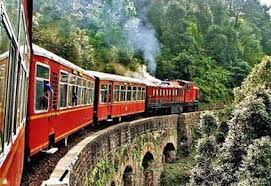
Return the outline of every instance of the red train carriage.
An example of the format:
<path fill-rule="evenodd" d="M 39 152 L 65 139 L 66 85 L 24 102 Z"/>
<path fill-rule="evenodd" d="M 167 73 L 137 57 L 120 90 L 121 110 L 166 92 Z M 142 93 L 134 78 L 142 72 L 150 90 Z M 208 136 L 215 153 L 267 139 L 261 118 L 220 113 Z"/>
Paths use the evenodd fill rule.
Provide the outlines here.
<path fill-rule="evenodd" d="M 95 120 L 99 121 L 116 118 L 120 118 L 123 116 L 131 115 L 144 112 L 145 110 L 145 104 L 146 86 L 144 82 L 140 80 L 133 78 L 122 76 L 92 71 L 87 71 L 96 77 L 95 97 L 94 108 L 95 112 L 94 116 Z"/>
<path fill-rule="evenodd" d="M 183 81 L 177 82 L 179 81 L 170 81 L 168 82 L 162 82 L 158 84 L 150 83 L 148 83 L 147 90 L 146 107 L 148 111 L 166 111 L 169 113 L 179 113 L 184 111 L 185 110 L 195 110 L 197 106 L 197 100 L 198 88 L 191 82 Z"/>
<path fill-rule="evenodd" d="M 4 1 L 0 0 L 0 185 L 8 185 L 15 186 L 20 184 L 23 166 L 23 165 L 25 130 L 26 114 L 26 107 L 28 79 L 28 73 L 30 58 L 30 33 L 32 10 L 32 1 L 23 0 L 23 1 L 16 0 L 12 1 Z"/>
<path fill-rule="evenodd" d="M 191 81 L 178 80 L 179 83 L 182 87 L 183 85 L 184 93 L 184 105 L 185 111 L 194 111 L 198 109 L 198 104 L 199 92 L 199 88 Z"/>
<path fill-rule="evenodd" d="M 56 55 L 40 47 L 33 45 L 33 54 L 30 69 L 30 81 L 28 107 L 28 119 L 26 143 L 27 150 L 30 156 L 52 145 L 56 142 L 68 136 L 79 129 L 92 123 L 93 113 L 94 80 L 94 77 L 79 67 Z"/>

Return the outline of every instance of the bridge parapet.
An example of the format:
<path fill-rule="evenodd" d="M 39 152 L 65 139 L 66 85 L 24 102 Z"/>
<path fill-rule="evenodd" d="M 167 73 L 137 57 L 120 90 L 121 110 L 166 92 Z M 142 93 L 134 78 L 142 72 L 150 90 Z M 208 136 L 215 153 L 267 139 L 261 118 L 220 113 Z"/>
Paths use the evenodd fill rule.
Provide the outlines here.
<path fill-rule="evenodd" d="M 79 143 L 68 152 L 58 163 L 49 180 L 43 183 L 43 185 L 103 185 L 159 185 L 160 175 L 163 168 L 163 163 L 172 161 L 175 158 L 177 150 L 181 150 L 181 148 L 188 148 L 182 144 L 190 144 L 192 135 L 191 126 L 195 126 L 198 124 L 200 112 L 188 113 L 179 115 L 159 116 L 128 122 L 118 124 L 92 134 Z"/>

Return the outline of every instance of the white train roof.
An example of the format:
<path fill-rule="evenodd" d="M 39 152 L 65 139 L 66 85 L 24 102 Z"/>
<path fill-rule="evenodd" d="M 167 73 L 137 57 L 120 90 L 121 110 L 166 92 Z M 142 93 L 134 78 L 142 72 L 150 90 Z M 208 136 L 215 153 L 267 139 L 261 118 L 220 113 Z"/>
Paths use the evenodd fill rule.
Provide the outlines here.
<path fill-rule="evenodd" d="M 135 78 L 133 78 L 125 76 L 118 75 L 107 73 L 99 72 L 95 71 L 91 71 L 87 70 L 87 72 L 88 72 L 94 76 L 102 80 L 116 81 L 121 82 L 135 83 L 142 84 L 146 85 L 147 84 L 143 81 L 139 79 Z"/>
<path fill-rule="evenodd" d="M 38 46 L 39 45 L 32 44 L 33 51 L 34 55 L 45 57 L 52 60 L 57 62 L 62 65 L 78 71 L 83 73 L 93 78 L 95 77 L 93 75 L 89 73 L 85 70 L 78 66 L 65 59 L 60 57 L 53 53 L 43 48 Z"/>
<path fill-rule="evenodd" d="M 181 85 L 177 85 L 170 83 L 172 82 L 163 81 L 161 82 L 148 82 L 146 83 L 148 87 L 149 86 L 155 87 L 168 88 L 182 88 L 182 87 Z"/>

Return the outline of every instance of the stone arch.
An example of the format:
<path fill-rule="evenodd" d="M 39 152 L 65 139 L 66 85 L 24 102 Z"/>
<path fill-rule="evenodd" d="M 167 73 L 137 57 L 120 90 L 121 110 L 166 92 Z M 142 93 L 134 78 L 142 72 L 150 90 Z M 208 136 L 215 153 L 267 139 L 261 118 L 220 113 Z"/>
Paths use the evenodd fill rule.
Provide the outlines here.
<path fill-rule="evenodd" d="M 174 143 L 167 143 L 165 147 L 164 146 L 163 155 L 163 162 L 166 163 L 170 163 L 174 161 L 175 161 L 176 157 L 176 149 L 173 144 Z"/>
<path fill-rule="evenodd" d="M 153 154 L 149 151 L 144 155 L 143 159 L 142 164 L 144 176 L 144 186 L 154 186 L 154 158 Z"/>
<path fill-rule="evenodd" d="M 127 166 L 126 167 L 123 174 L 122 181 L 124 186 L 132 186 L 133 184 L 133 171 L 132 166 L 129 165 Z"/>

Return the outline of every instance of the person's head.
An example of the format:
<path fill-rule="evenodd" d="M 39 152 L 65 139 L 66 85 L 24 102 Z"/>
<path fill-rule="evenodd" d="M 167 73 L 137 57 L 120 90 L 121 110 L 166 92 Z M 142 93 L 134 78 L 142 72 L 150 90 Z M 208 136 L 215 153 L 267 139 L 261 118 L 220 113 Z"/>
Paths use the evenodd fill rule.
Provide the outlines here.
<path fill-rule="evenodd" d="M 50 87 L 49 83 L 45 83 L 47 84 L 44 84 L 44 92 L 48 94 L 50 94 L 48 93 L 52 91 L 51 85 Z"/>

